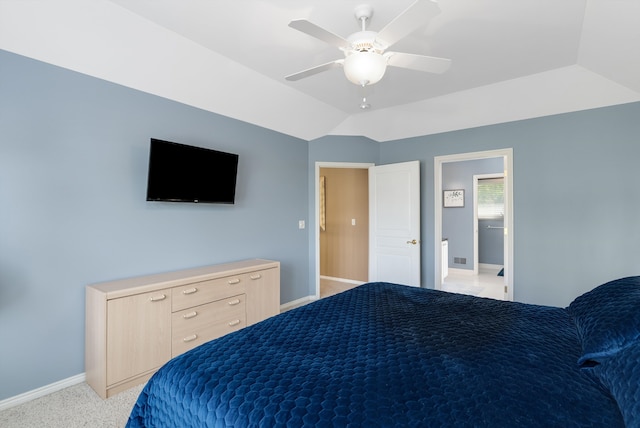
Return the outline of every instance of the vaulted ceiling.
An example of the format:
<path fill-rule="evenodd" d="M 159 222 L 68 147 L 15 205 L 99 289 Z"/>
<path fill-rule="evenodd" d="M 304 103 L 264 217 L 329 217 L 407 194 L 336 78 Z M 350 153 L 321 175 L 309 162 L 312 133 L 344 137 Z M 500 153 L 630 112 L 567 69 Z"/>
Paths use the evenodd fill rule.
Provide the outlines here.
<path fill-rule="evenodd" d="M 286 75 L 344 57 L 337 48 L 287 26 L 292 19 L 304 18 L 344 38 L 360 29 L 353 10 L 364 2 L 375 10 L 367 28 L 377 32 L 416 0 L 97 0 L 0 0 L 0 48 L 307 140 L 333 134 L 365 136 L 379 142 L 624 103 L 640 101 L 640 2 L 633 0 L 438 0 L 439 13 L 425 14 L 423 25 L 393 46 L 394 51 L 450 58 L 453 63 L 447 73 L 435 74 L 390 67 L 380 82 L 364 89 L 347 81 L 340 67 L 294 82 L 283 79 Z M 359 107 L 363 96 L 372 107 L 364 111 Z"/>

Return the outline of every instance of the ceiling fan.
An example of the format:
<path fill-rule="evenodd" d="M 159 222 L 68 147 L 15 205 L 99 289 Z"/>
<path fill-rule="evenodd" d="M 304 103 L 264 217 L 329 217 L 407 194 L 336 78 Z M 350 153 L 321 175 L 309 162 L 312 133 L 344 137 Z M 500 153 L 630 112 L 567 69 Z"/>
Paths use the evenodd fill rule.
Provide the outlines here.
<path fill-rule="evenodd" d="M 373 14 L 373 8 L 369 5 L 360 5 L 355 8 L 355 16 L 361 24 L 361 30 L 349 36 L 345 39 L 305 19 L 294 20 L 289 23 L 290 27 L 337 47 L 344 53 L 344 59 L 339 59 L 286 76 L 286 80 L 295 81 L 335 68 L 342 66 L 348 80 L 355 84 L 363 87 L 377 83 L 384 75 L 387 66 L 397 67 L 433 73 L 444 73 L 450 66 L 451 60 L 444 58 L 397 52 L 385 52 L 385 50 L 414 31 L 428 19 L 438 14 L 440 10 L 434 0 L 418 0 L 410 6 L 378 32 L 366 31 L 366 24 Z"/>

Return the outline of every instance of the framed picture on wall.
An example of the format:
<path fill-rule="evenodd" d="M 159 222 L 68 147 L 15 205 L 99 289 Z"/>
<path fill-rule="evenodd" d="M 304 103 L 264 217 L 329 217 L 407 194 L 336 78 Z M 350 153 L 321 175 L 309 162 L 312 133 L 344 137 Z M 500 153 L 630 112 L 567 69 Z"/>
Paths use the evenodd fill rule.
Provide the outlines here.
<path fill-rule="evenodd" d="M 452 207 L 464 207 L 464 189 L 459 189 L 457 190 L 443 190 L 443 205 L 445 208 Z"/>

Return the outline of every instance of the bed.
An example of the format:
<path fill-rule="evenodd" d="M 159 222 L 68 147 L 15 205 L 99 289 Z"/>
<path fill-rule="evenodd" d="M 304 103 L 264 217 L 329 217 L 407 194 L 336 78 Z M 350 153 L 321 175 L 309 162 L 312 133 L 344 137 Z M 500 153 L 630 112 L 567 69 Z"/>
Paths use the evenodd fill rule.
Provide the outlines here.
<path fill-rule="evenodd" d="M 169 361 L 146 383 L 131 413 L 127 427 L 321 427 L 325 426 L 378 427 L 619 427 L 640 425 L 640 344 L 640 277 L 629 277 L 607 283 L 577 298 L 567 309 L 501 301 L 386 283 L 369 283 L 279 315 L 242 330 L 207 343 Z"/>

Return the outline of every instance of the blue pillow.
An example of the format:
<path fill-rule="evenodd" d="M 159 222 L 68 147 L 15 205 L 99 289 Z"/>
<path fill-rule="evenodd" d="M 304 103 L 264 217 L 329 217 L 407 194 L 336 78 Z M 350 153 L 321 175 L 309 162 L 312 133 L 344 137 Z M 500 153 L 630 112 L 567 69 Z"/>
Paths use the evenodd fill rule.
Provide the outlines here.
<path fill-rule="evenodd" d="M 581 341 L 583 354 L 577 362 L 581 365 L 590 360 L 600 362 L 602 358 L 613 355 L 617 352 L 640 338 L 640 276 L 635 276 L 615 280 L 602 285 L 576 298 L 567 309 L 574 321 Z"/>
<path fill-rule="evenodd" d="M 636 427 L 640 426 L 640 342 L 636 342 L 595 366 L 593 370 L 595 374 L 599 377 L 603 385 L 607 387 L 617 402 L 627 427 Z"/>

